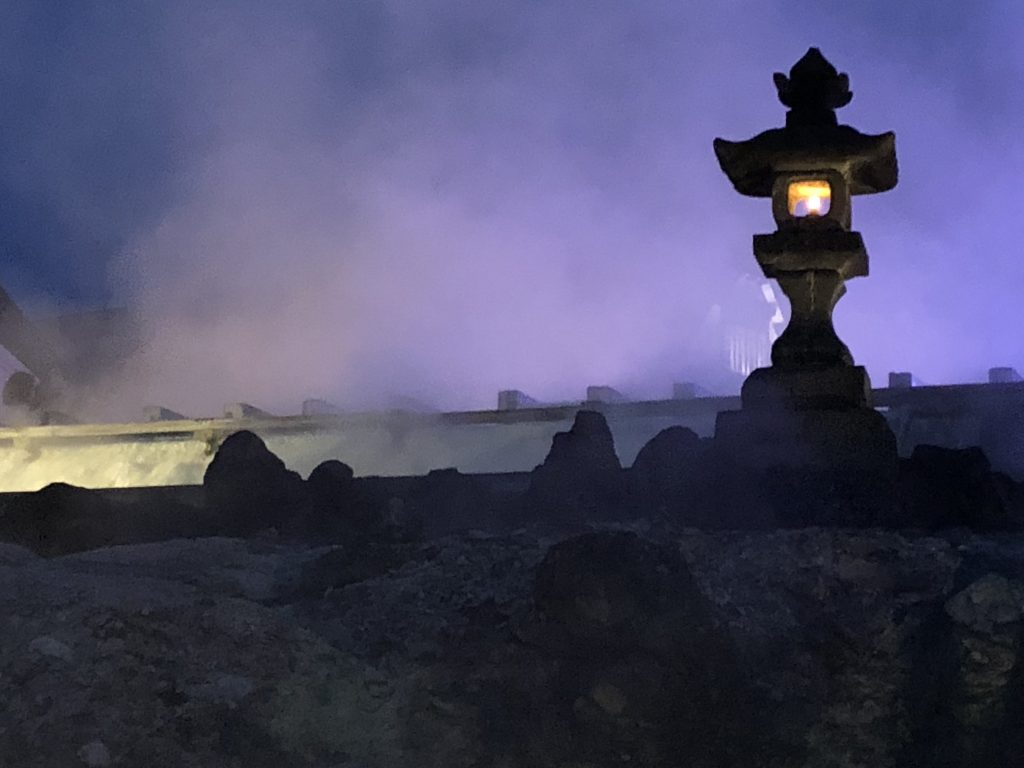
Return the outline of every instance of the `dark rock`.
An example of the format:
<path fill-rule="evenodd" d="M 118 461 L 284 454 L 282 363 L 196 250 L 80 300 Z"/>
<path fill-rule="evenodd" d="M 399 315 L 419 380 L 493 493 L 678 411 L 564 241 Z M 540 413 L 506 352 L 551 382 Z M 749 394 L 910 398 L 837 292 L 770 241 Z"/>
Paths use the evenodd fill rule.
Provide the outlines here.
<path fill-rule="evenodd" d="M 453 468 L 446 468 L 432 471 L 415 483 L 407 500 L 410 507 L 409 512 L 421 522 L 423 534 L 428 537 L 434 537 L 462 530 L 490 528 L 495 516 L 496 500 L 485 485 L 472 475 L 466 475 Z"/>
<path fill-rule="evenodd" d="M 983 417 L 979 432 L 979 443 L 995 469 L 1009 473 L 1015 481 L 1024 481 L 1024 415 L 1014 408 L 1010 413 L 1001 408 L 1001 412 Z"/>
<path fill-rule="evenodd" d="M 205 472 L 203 484 L 207 508 L 216 521 L 223 535 L 250 535 L 270 527 L 286 533 L 302 529 L 310 510 L 310 500 L 305 484 L 297 473 L 287 469 L 282 460 L 270 451 L 261 438 L 249 431 L 239 431 L 225 439 Z"/>
<path fill-rule="evenodd" d="M 350 466 L 338 460 L 328 460 L 319 464 L 310 474 L 307 480 L 312 495 L 317 503 L 336 506 L 344 504 L 351 499 L 354 488 L 354 473 Z"/>
<path fill-rule="evenodd" d="M 355 497 L 359 508 L 356 513 L 358 517 L 367 516 L 370 530 L 376 530 L 378 524 L 386 537 L 395 541 L 418 541 L 422 536 L 423 523 L 410 500 L 414 495 L 416 487 L 422 482 L 423 477 L 388 477 L 370 476 L 355 478 L 354 483 Z M 371 538 L 377 538 L 375 533 Z"/>
<path fill-rule="evenodd" d="M 735 457 L 713 440 L 705 440 L 696 459 L 696 466 L 692 478 L 692 496 L 680 511 L 679 522 L 686 526 L 711 530 L 728 529 L 751 530 L 764 530 L 777 527 L 778 523 L 771 499 L 764 484 L 758 481 L 756 473 L 738 463 Z"/>
<path fill-rule="evenodd" d="M 98 529 L 105 521 L 107 514 L 96 494 L 86 489 L 57 482 L 31 494 L 8 495 L 4 498 L 0 524 L 3 539 L 29 548 L 39 554 L 46 556 L 111 544 Z"/>
<path fill-rule="evenodd" d="M 553 632 L 553 642 L 564 643 L 563 652 L 586 654 L 615 651 L 625 648 L 642 648 L 669 655 L 691 652 L 710 625 L 709 607 L 694 582 L 680 553 L 674 547 L 649 541 L 627 532 L 596 532 L 579 536 L 554 545 L 538 568 L 533 594 L 535 607 L 544 625 Z M 691 651 L 675 648 L 676 644 L 685 644 Z"/>
<path fill-rule="evenodd" d="M 334 541 L 354 545 L 383 536 L 385 529 L 384 515 L 380 507 L 371 503 L 358 489 L 351 467 L 338 460 L 329 460 L 321 463 L 312 471 L 306 483 L 312 507 L 305 531 L 306 535 L 314 539 Z"/>
<path fill-rule="evenodd" d="M 603 415 L 594 411 L 582 410 L 577 413 L 571 430 L 555 434 L 552 446 L 544 462 L 533 471 L 527 498 L 528 514 L 532 514 L 542 521 L 564 523 L 575 526 L 584 526 L 590 522 L 623 517 L 626 495 L 625 477 L 615 451 L 611 432 Z"/>
<path fill-rule="evenodd" d="M 988 459 L 980 448 L 952 449 L 919 444 L 914 450 L 910 459 L 901 462 L 899 481 L 900 499 L 906 516 L 911 524 L 929 528 L 964 526 L 974 529 L 991 530 L 1007 529 L 1019 524 L 1018 514 L 1020 493 L 1017 484 L 1004 475 L 992 472 Z"/>
<path fill-rule="evenodd" d="M 557 433 L 554 437 L 552 446 L 541 468 L 551 471 L 583 469 L 592 472 L 611 472 L 622 469 L 614 448 L 613 438 L 604 415 L 596 411 L 582 410 L 577 413 L 572 426 L 568 432 Z"/>
<path fill-rule="evenodd" d="M 1024 663 L 1021 658 L 1024 647 L 1024 583 L 991 572 L 975 580 L 948 599 L 928 627 L 928 636 L 921 637 L 908 700 L 912 739 L 904 753 L 905 763 L 926 767 L 955 765 L 978 768 L 1017 764 L 1024 739 Z"/>
<path fill-rule="evenodd" d="M 119 501 L 101 491 L 82 488 L 62 483 L 55 483 L 33 493 L 4 494 L 0 499 L 0 540 L 20 544 L 43 556 L 53 556 L 122 544 L 157 541 L 171 538 L 209 535 L 213 532 L 202 511 L 176 501 L 162 489 L 155 489 L 141 500 Z"/>
<path fill-rule="evenodd" d="M 518 630 L 520 639 L 541 649 L 555 665 L 551 683 L 566 698 L 538 699 L 548 711 L 545 720 L 570 719 L 570 730 L 547 745 L 548 752 L 600 764 L 611 754 L 627 754 L 639 764 L 653 766 L 763 764 L 764 733 L 758 733 L 756 696 L 743 679 L 731 640 L 714 626 L 710 608 L 677 548 L 621 532 L 592 532 L 554 545 L 538 568 L 533 592 L 534 614 Z M 713 729 L 695 727 L 697 720 L 716 723 Z"/>
<path fill-rule="evenodd" d="M 641 449 L 628 473 L 634 505 L 641 516 L 666 515 L 678 516 L 693 498 L 699 458 L 703 448 L 701 440 L 691 429 L 680 426 L 672 426 L 660 432 Z"/>
<path fill-rule="evenodd" d="M 341 547 L 325 554 L 305 566 L 295 595 L 318 598 L 332 590 L 381 576 L 400 566 L 410 558 L 411 552 L 408 546 L 396 545 L 389 541 L 372 541 Z"/>

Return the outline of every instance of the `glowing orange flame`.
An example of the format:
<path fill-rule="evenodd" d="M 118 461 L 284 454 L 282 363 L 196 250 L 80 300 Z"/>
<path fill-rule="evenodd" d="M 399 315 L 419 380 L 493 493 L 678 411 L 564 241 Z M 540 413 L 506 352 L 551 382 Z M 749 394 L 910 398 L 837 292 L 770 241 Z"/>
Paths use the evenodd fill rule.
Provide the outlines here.
<path fill-rule="evenodd" d="M 831 200 L 831 187 L 827 181 L 819 180 L 808 180 L 789 183 L 788 190 L 788 210 L 791 216 L 798 217 L 816 217 L 824 215 L 828 212 Z"/>

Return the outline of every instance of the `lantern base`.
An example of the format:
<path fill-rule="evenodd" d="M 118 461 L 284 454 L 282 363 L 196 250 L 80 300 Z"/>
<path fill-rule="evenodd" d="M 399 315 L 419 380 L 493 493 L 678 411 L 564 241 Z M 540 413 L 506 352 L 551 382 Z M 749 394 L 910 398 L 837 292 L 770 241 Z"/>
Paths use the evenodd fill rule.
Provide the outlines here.
<path fill-rule="evenodd" d="M 781 408 L 790 410 L 853 409 L 870 409 L 871 382 L 864 367 L 843 365 L 820 369 L 802 370 L 788 370 L 771 367 L 755 369 L 748 377 L 742 386 L 741 395 L 744 410 L 776 410 Z"/>
<path fill-rule="evenodd" d="M 898 524 L 895 492 L 898 462 L 896 438 L 883 416 L 870 408 L 818 410 L 793 410 L 781 408 L 719 412 L 716 424 L 715 447 L 735 475 L 734 487 L 747 489 L 751 504 L 768 506 L 780 526 L 838 525 L 863 526 Z"/>

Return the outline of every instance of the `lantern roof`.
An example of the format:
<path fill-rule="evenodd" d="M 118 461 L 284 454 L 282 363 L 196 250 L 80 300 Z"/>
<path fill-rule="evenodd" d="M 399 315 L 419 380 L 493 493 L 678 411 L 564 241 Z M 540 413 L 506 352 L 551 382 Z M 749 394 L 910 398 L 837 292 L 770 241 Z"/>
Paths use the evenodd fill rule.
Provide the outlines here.
<path fill-rule="evenodd" d="M 785 127 L 768 130 L 746 141 L 734 142 L 716 138 L 713 147 L 722 169 L 740 194 L 757 197 L 771 197 L 775 177 L 779 172 L 833 169 L 842 173 L 848 182 L 850 194 L 867 194 L 888 191 L 897 185 L 898 173 L 895 151 L 895 137 L 892 132 L 876 135 L 864 134 L 849 126 L 839 124 L 834 111 L 849 103 L 852 98 L 847 74 L 838 72 L 816 48 L 812 48 L 791 68 L 789 76 L 775 72 L 774 79 L 780 101 L 789 108 Z"/>

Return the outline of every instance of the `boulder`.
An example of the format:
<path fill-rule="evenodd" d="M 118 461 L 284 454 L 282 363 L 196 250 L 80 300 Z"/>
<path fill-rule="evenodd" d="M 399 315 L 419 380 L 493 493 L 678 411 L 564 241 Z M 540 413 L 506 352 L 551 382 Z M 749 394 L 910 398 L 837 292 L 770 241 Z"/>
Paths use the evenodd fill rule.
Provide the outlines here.
<path fill-rule="evenodd" d="M 537 570 L 533 593 L 534 606 L 541 622 L 553 632 L 549 636 L 555 643 L 564 643 L 563 652 L 585 654 L 614 652 L 630 648 L 642 648 L 662 655 L 667 659 L 692 654 L 710 629 L 710 609 L 676 547 L 641 538 L 634 533 L 601 531 L 581 535 L 553 545 Z"/>
<path fill-rule="evenodd" d="M 385 526 L 383 515 L 379 507 L 373 505 L 359 492 L 352 468 L 339 460 L 327 460 L 318 465 L 310 474 L 306 482 L 306 487 L 311 501 L 311 513 L 308 519 L 305 534 L 314 539 L 321 539 L 352 544 L 382 537 Z"/>
<path fill-rule="evenodd" d="M 1005 409 L 1000 412 L 983 417 L 979 431 L 979 442 L 994 468 L 1006 473 L 1018 481 L 1024 481 L 1024 415 L 1018 411 L 1007 413 Z"/>
<path fill-rule="evenodd" d="M 620 462 L 615 452 L 612 434 L 603 415 L 594 411 L 582 410 L 577 413 L 570 431 L 556 434 L 546 460 L 533 471 L 526 500 L 527 514 L 547 522 L 583 526 L 587 523 L 623 517 L 626 500 L 626 485 Z"/>
<path fill-rule="evenodd" d="M 34 493 L 4 495 L 0 515 L 0 536 L 5 540 L 28 548 L 41 555 L 50 556 L 103 545 L 105 537 L 99 529 L 106 514 L 96 494 L 85 489 L 63 483 L 54 483 Z"/>
<path fill-rule="evenodd" d="M 917 445 L 909 459 L 901 461 L 899 480 L 899 493 L 904 516 L 912 525 L 929 528 L 955 527 L 960 526 L 983 530 L 999 530 L 1020 526 L 1020 490 L 1017 484 L 1001 473 L 993 472 L 985 453 L 979 448 L 952 449 L 928 445 Z"/>
<path fill-rule="evenodd" d="M 495 500 L 485 484 L 472 475 L 466 475 L 453 468 L 431 470 L 427 476 L 416 481 L 411 490 L 408 500 L 411 516 L 420 523 L 424 536 L 433 537 L 476 528 L 481 529 L 489 527 L 494 517 Z"/>
<path fill-rule="evenodd" d="M 520 640 L 540 648 L 557 669 L 559 682 L 572 702 L 569 714 L 557 700 L 545 702 L 549 722 L 569 718 L 573 724 L 563 743 L 549 747 L 595 765 L 617 750 L 643 765 L 741 765 L 746 760 L 760 765 L 757 740 L 765 740 L 758 726 L 756 696 L 743 677 L 736 652 L 728 636 L 715 627 L 709 602 L 705 599 L 676 546 L 647 540 L 629 532 L 592 532 L 553 545 L 537 570 L 533 591 L 533 616 L 518 629 Z M 700 720 L 716 723 L 712 730 L 695 725 Z"/>
<path fill-rule="evenodd" d="M 991 572 L 978 577 L 946 600 L 942 611 L 935 617 L 921 641 L 908 698 L 912 741 L 904 756 L 906 765 L 1000 766 L 1017 764 L 1024 744 L 1024 603 L 1024 582 Z M 1019 562 L 1013 571 L 1020 573 Z"/>
<path fill-rule="evenodd" d="M 333 590 L 382 576 L 397 568 L 410 559 L 410 546 L 385 541 L 364 541 L 350 543 L 322 555 L 305 568 L 296 586 L 295 595 L 319 598 Z"/>
<path fill-rule="evenodd" d="M 261 438 L 249 431 L 242 430 L 225 439 L 204 474 L 203 485 L 207 509 L 214 519 L 220 533 L 224 535 L 251 535 L 259 531 L 271 528 L 284 533 L 293 533 L 302 529 L 310 512 L 310 497 L 305 484 L 298 473 L 288 470 L 283 461 L 269 450 Z"/>
<path fill-rule="evenodd" d="M 141 498 L 122 498 L 117 493 L 83 488 L 63 483 L 53 483 L 36 492 L 4 494 L 0 498 L 0 540 L 18 544 L 44 556 L 54 556 L 121 544 L 157 541 L 171 538 L 210 535 L 212 531 L 202 511 L 181 501 L 163 489 L 152 489 Z"/>
<path fill-rule="evenodd" d="M 315 503 L 324 506 L 340 507 L 350 502 L 354 494 L 354 472 L 350 466 L 338 460 L 328 460 L 317 465 L 306 480 Z"/>
<path fill-rule="evenodd" d="M 641 516 L 653 515 L 677 517 L 692 500 L 700 455 L 702 451 L 702 442 L 693 430 L 680 426 L 673 426 L 663 430 L 645 444 L 638 454 L 628 474 L 634 505 Z"/>
<path fill-rule="evenodd" d="M 672 522 L 688 527 L 706 529 L 770 529 L 778 526 L 776 514 L 764 483 L 759 481 L 757 474 L 739 463 L 729 451 L 711 439 L 701 440 L 700 450 L 693 458 L 693 468 L 680 492 L 683 502 Z"/>

